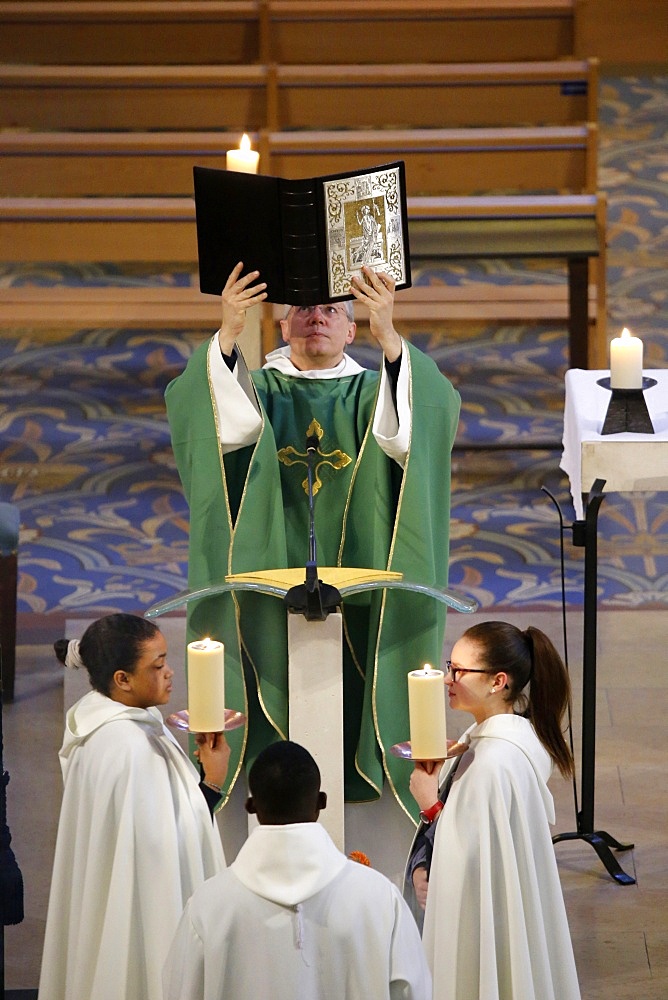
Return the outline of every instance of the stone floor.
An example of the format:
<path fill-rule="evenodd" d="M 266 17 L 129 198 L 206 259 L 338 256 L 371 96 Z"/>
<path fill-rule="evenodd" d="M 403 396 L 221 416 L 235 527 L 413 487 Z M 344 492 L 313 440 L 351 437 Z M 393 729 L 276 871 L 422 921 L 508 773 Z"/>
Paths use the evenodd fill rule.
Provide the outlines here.
<path fill-rule="evenodd" d="M 665 776 L 668 765 L 668 745 L 665 721 L 668 714 L 668 672 L 664 670 L 668 645 L 668 614 L 664 611 L 637 611 L 599 612 L 595 811 L 596 827 L 636 847 L 618 855 L 623 870 L 637 879 L 636 885 L 622 886 L 613 881 L 591 846 L 578 840 L 559 844 L 556 848 L 584 1000 L 664 1000 L 668 995 L 668 814 Z M 5 930 L 5 986 L 13 990 L 33 990 L 37 985 L 60 796 L 60 777 L 57 754 L 61 738 L 65 695 L 63 674 L 51 652 L 52 642 L 73 626 L 59 617 L 26 615 L 20 618 L 16 700 L 4 710 L 5 767 L 9 771 L 8 812 L 13 847 L 25 881 L 25 921 Z M 498 613 L 472 616 L 450 615 L 445 652 L 473 619 L 499 617 L 520 625 L 535 624 L 551 636 L 559 648 L 563 648 L 561 616 L 551 612 Z M 568 650 L 575 695 L 574 724 L 576 759 L 580 764 L 581 672 L 582 616 L 574 610 L 568 616 Z M 394 878 L 400 869 L 412 835 L 400 812 L 385 804 L 386 825 L 392 825 L 393 859 L 376 864 Z M 558 778 L 552 780 L 557 809 L 556 833 L 575 831 L 574 791 L 570 784 Z M 448 734 L 455 736 L 469 723 L 454 712 L 448 720 Z M 225 848 L 231 860 L 230 836 L 236 823 L 230 814 Z M 170 632 L 182 630 L 182 622 L 171 619 Z M 17 992 L 15 1000 L 27 1000 L 32 994 Z"/>

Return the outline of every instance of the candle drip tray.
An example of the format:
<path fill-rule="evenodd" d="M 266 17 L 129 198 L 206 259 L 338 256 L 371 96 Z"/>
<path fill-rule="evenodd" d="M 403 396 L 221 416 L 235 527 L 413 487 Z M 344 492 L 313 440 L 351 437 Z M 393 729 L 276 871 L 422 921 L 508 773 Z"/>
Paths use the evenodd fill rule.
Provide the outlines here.
<path fill-rule="evenodd" d="M 431 758 L 414 758 L 412 754 L 411 745 L 410 741 L 407 741 L 393 745 L 389 749 L 390 753 L 399 758 L 407 760 L 423 761 Z M 447 741 L 448 745 L 447 752 L 444 758 L 437 759 L 449 759 L 462 755 L 468 748 L 468 744 L 455 741 Z"/>
<path fill-rule="evenodd" d="M 184 709 L 169 715 L 165 720 L 167 725 L 174 729 L 182 731 L 193 732 L 189 726 L 189 714 L 187 709 Z M 246 717 L 242 712 L 231 709 L 225 709 L 225 718 L 224 731 L 227 732 L 243 726 L 246 721 Z"/>

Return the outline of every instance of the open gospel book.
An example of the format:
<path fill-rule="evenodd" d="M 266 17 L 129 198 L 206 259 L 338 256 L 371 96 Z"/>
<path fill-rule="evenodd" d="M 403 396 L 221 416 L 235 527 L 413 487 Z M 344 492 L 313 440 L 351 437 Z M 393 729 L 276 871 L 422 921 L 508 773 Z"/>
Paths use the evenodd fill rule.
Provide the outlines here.
<path fill-rule="evenodd" d="M 267 282 L 267 302 L 306 305 L 353 298 L 349 292 L 350 280 L 365 264 L 392 275 L 398 290 L 411 285 L 404 169 L 401 161 L 370 169 L 324 177 L 294 180 L 194 166 L 194 179 L 200 282 L 200 291 L 220 295 L 229 274 L 238 261 L 244 261 L 245 271 L 258 270 L 262 280 Z"/>

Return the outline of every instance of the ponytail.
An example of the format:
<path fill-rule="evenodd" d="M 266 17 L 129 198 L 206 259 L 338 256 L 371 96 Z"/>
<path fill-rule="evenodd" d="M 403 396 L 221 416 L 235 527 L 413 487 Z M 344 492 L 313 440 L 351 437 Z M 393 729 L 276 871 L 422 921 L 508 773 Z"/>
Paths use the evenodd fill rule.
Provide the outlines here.
<path fill-rule="evenodd" d="M 523 634 L 531 650 L 532 663 L 526 716 L 530 719 L 541 742 L 564 777 L 573 777 L 574 765 L 572 754 L 563 734 L 561 726 L 564 715 L 571 705 L 571 690 L 569 677 L 560 655 L 547 635 L 531 625 Z"/>

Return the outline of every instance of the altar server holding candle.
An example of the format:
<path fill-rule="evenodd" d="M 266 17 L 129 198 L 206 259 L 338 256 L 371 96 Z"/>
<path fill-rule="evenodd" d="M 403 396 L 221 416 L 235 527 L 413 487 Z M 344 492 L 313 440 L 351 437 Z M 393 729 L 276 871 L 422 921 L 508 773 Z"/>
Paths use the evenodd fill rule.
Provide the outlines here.
<path fill-rule="evenodd" d="M 39 1000 L 162 1000 L 161 973 L 171 938 L 188 898 L 199 885 L 225 867 L 222 845 L 211 815 L 227 773 L 229 749 L 222 734 L 203 734 L 197 753 L 205 775 L 204 781 L 165 725 L 158 707 L 169 702 L 173 673 L 168 664 L 165 639 L 153 623 L 133 615 L 115 613 L 92 623 L 79 641 L 58 640 L 55 653 L 66 666 L 86 668 L 93 688 L 67 712 L 65 734 L 60 756 L 64 782 L 39 988 Z"/>
<path fill-rule="evenodd" d="M 624 389 L 629 390 L 642 388 L 643 355 L 643 343 L 641 339 L 632 335 L 628 329 L 624 327 L 620 337 L 611 339 L 610 352 L 610 385 L 612 389 Z"/>
<path fill-rule="evenodd" d="M 573 759 L 560 724 L 570 700 L 570 679 L 556 649 L 545 634 L 532 626 L 523 631 L 505 622 L 487 621 L 469 628 L 454 646 L 446 675 L 450 708 L 471 713 L 476 721 L 459 739 L 470 747 L 459 759 L 449 786 L 424 764 L 415 764 L 410 787 L 423 813 L 430 814 L 438 801 L 442 806 L 420 832 L 435 828 L 432 855 L 412 878 L 419 897 L 418 877 L 427 896 L 423 940 L 434 981 L 434 1000 L 489 1000 L 579 1000 L 580 992 L 550 829 L 555 820 L 553 798 L 546 784 L 555 765 L 565 778 L 573 775 Z"/>

